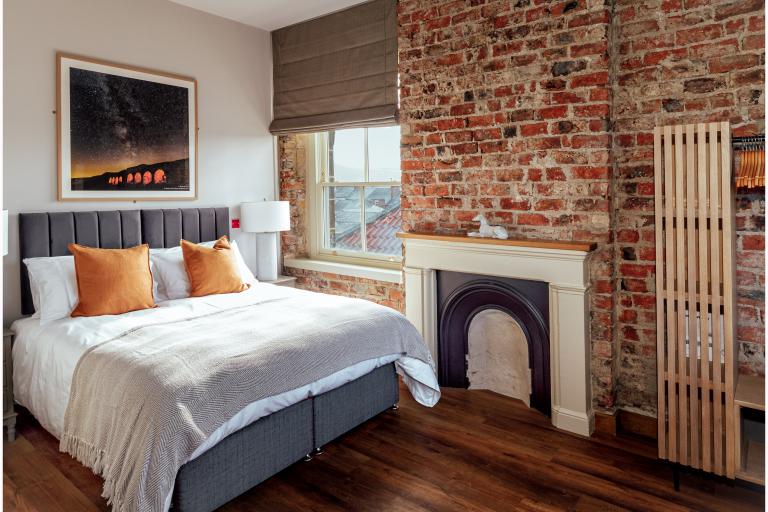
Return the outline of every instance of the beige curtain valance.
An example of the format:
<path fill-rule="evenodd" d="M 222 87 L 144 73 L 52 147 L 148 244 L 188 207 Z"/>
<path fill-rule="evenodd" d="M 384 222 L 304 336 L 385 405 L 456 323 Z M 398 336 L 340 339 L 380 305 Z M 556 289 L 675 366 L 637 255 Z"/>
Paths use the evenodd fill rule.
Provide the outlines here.
<path fill-rule="evenodd" d="M 373 0 L 338 12 L 272 32 L 274 97 L 274 118 L 269 129 L 274 134 L 299 133 L 344 128 L 393 124 L 397 119 L 397 33 L 396 0 Z"/>

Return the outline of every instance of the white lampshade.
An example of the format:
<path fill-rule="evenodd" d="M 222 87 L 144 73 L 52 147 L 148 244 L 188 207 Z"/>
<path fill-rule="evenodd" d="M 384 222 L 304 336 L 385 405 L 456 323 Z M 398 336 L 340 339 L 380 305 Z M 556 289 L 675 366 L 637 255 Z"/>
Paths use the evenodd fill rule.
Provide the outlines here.
<path fill-rule="evenodd" d="M 2 227 L 3 231 L 2 236 L 2 246 L 3 256 L 8 255 L 8 210 L 2 210 Z"/>
<path fill-rule="evenodd" d="M 241 203 L 240 211 L 240 226 L 242 230 L 246 232 L 263 233 L 270 233 L 290 230 L 290 214 L 288 201 L 264 201 L 258 202 Z"/>

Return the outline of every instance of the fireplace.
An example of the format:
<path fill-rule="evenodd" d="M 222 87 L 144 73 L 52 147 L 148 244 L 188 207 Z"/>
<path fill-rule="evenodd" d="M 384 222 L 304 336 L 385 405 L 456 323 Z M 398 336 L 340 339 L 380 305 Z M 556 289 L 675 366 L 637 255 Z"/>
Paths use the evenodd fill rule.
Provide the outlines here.
<path fill-rule="evenodd" d="M 553 425 L 558 428 L 583 435 L 590 435 L 594 428 L 591 388 L 589 329 L 589 302 L 588 259 L 595 244 L 562 241 L 480 239 L 460 236 L 419 233 L 401 233 L 404 243 L 405 307 L 407 317 L 421 333 L 437 364 L 441 382 L 447 386 L 472 387 L 473 370 L 462 360 L 471 349 L 473 320 L 499 310 L 502 318 L 512 317 L 517 325 L 526 324 L 524 354 L 507 360 L 516 362 L 527 356 L 531 373 L 530 404 L 543 412 L 549 411 Z M 469 276 L 456 278 L 460 283 L 441 300 L 440 284 L 450 272 Z M 520 288 L 524 281 L 536 283 L 538 296 Z M 449 338 L 449 348 L 440 348 L 441 333 Z M 547 302 L 537 299 L 544 292 Z M 453 301 L 446 301 L 452 293 L 456 294 Z M 452 302 L 450 312 L 444 302 Z M 544 325 L 536 319 L 536 310 Z"/>
<path fill-rule="evenodd" d="M 548 295 L 547 283 L 534 281 L 447 271 L 436 271 L 438 340 L 438 378 L 441 386 L 486 389 L 517 398 L 548 416 L 551 412 Z M 485 332 L 477 325 L 490 324 L 492 332 Z M 484 315 L 492 310 L 498 317 Z M 490 343 L 492 337 L 501 338 L 494 343 Z M 521 396 L 521 388 L 525 389 L 527 396 Z"/>

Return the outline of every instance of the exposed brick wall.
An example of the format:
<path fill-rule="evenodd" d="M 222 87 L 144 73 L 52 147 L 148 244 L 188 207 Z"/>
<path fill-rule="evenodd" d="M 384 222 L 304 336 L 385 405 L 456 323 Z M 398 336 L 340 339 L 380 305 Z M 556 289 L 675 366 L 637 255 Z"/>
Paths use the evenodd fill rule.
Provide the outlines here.
<path fill-rule="evenodd" d="M 616 333 L 620 344 L 618 383 L 618 404 L 654 413 L 656 404 L 655 260 L 653 208 L 653 126 L 662 125 L 729 120 L 735 135 L 764 133 L 764 2 L 760 0 L 621 0 L 616 2 L 612 50 L 617 54 L 613 86 L 616 251 L 618 285 Z M 737 196 L 738 333 L 742 371 L 764 373 L 764 190 L 754 194 Z"/>
<path fill-rule="evenodd" d="M 504 225 L 513 235 L 550 239 L 594 241 L 600 245 L 590 260 L 593 394 L 599 407 L 610 408 L 614 404 L 613 281 L 613 253 L 610 215 L 612 138 L 610 134 L 611 89 L 609 79 L 608 35 L 610 26 L 610 2 L 589 0 L 579 2 L 406 0 L 400 1 L 399 22 L 404 230 L 461 233 L 476 227 L 470 220 L 479 212 L 484 212 L 492 223 Z"/>
<path fill-rule="evenodd" d="M 308 252 L 307 216 L 306 179 L 307 168 L 305 138 L 297 135 L 278 136 L 278 173 L 280 193 L 280 199 L 290 202 L 291 230 L 281 233 L 281 249 L 283 257 L 306 257 Z"/>
<path fill-rule="evenodd" d="M 281 233 L 281 249 L 284 257 L 308 257 L 308 243 L 306 201 L 306 150 L 304 137 L 292 135 L 278 137 L 279 178 L 280 182 L 280 199 L 290 201 L 291 219 L 291 231 Z M 391 307 L 399 311 L 404 311 L 404 303 L 403 288 L 401 284 L 392 283 L 322 272 L 315 272 L 285 267 L 283 273 L 297 277 L 297 287 L 320 292 L 366 299 Z"/>
<path fill-rule="evenodd" d="M 764 133 L 764 6 L 761 0 L 399 0 L 399 26 L 404 230 L 461 233 L 476 227 L 470 220 L 480 211 L 518 236 L 596 241 L 599 249 L 590 258 L 593 395 L 598 409 L 609 410 L 617 406 L 654 414 L 656 401 L 652 130 L 655 125 L 730 119 L 736 135 Z M 764 192 L 739 194 L 737 211 L 738 329 L 742 372 L 764 373 Z M 282 198 L 293 201 L 295 233 L 283 237 L 283 252 L 303 256 L 307 251 L 303 225 L 304 188 L 300 144 L 295 137 L 280 137 Z M 402 308 L 402 288 L 381 283 L 345 281 L 339 276 L 298 272 L 303 287 L 372 298 Z"/>

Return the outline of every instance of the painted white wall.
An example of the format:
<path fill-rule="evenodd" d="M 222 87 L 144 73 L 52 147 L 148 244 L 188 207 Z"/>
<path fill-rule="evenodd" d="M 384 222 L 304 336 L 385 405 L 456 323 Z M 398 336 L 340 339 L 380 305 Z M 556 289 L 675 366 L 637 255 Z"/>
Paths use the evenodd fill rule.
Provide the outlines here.
<path fill-rule="evenodd" d="M 4 136 L 4 169 L 3 208 L 9 210 L 9 254 L 3 258 L 3 322 L 7 325 L 20 315 L 17 212 L 147 208 L 228 206 L 234 218 L 241 202 L 275 198 L 274 140 L 267 130 L 271 115 L 271 53 L 269 32 L 162 0 L 4 0 Z M 198 82 L 199 164 L 198 200 L 194 201 L 168 202 L 56 202 L 57 177 L 55 107 L 55 51 L 62 51 L 194 77 Z M 255 240 L 253 235 L 233 231 L 247 261 L 255 269 Z"/>

